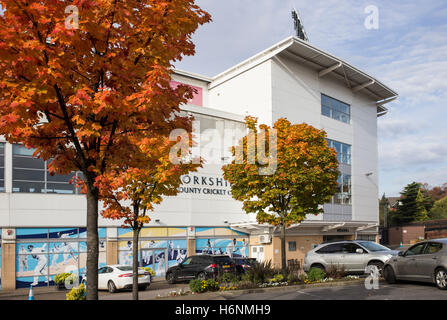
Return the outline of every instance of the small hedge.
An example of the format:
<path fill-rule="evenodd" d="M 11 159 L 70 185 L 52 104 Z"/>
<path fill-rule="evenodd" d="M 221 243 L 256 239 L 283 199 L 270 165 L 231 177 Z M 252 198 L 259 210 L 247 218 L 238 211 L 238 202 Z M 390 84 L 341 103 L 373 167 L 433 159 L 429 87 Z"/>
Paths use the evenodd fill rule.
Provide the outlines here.
<path fill-rule="evenodd" d="M 190 290 L 195 293 L 201 293 L 209 291 L 218 291 L 219 287 L 218 282 L 211 279 L 205 280 L 201 280 L 197 279 L 195 280 L 191 280 L 189 284 Z"/>
<path fill-rule="evenodd" d="M 65 281 L 67 278 L 72 276 L 72 273 L 62 273 L 54 276 L 54 283 L 57 284 L 65 284 Z"/>
<path fill-rule="evenodd" d="M 86 289 L 83 283 L 77 288 L 72 288 L 71 291 L 66 294 L 66 300 L 86 300 Z"/>
<path fill-rule="evenodd" d="M 322 269 L 318 268 L 311 268 L 308 273 L 308 280 L 311 282 L 320 281 L 324 279 L 326 275 L 326 274 Z"/>

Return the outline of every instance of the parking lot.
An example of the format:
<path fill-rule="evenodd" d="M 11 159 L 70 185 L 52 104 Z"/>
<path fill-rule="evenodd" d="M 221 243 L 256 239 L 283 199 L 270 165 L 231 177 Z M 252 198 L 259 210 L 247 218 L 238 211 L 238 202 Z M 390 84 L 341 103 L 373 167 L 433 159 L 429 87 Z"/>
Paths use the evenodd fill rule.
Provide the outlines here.
<path fill-rule="evenodd" d="M 290 288 L 285 288 L 281 291 L 268 289 L 263 292 L 246 294 L 238 294 L 236 290 L 230 294 L 226 293 L 218 293 L 197 295 L 193 296 L 189 295 L 175 298 L 191 300 L 200 299 L 239 300 L 447 300 L 447 291 L 438 290 L 434 285 L 414 282 L 400 282 L 397 284 L 390 285 L 383 281 L 380 281 L 378 290 L 367 290 L 362 282 L 357 282 L 353 284 L 339 286 L 335 285 L 330 287 L 311 287 L 302 289 Z M 171 285 L 162 279 L 156 279 L 146 291 L 140 291 L 140 300 L 156 299 L 158 295 L 163 296 L 167 296 L 170 291 L 189 290 L 187 282 Z M 58 291 L 54 288 L 35 288 L 34 294 L 35 300 L 65 300 L 65 291 Z M 99 300 L 132 300 L 132 293 L 129 291 L 123 291 L 112 294 L 105 291 L 100 291 L 99 296 Z M 0 300 L 26 300 L 28 297 L 28 292 L 24 289 L 13 291 L 9 296 L 7 292 L 0 293 Z"/>
<path fill-rule="evenodd" d="M 297 290 L 293 289 L 280 292 L 268 292 L 240 295 L 236 295 L 230 298 L 236 300 L 447 300 L 447 290 L 439 290 L 434 285 L 422 283 L 410 282 L 400 282 L 396 284 L 390 285 L 383 281 L 380 281 L 378 290 L 367 290 L 363 282 L 345 286 L 321 287 L 317 287 Z"/>

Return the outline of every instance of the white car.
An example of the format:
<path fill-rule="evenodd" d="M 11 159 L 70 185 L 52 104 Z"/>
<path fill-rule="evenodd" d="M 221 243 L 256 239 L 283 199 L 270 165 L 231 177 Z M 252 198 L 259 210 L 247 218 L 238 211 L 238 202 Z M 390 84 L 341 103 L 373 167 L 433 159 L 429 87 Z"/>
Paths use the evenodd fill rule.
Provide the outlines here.
<path fill-rule="evenodd" d="M 111 293 L 113 293 L 120 289 L 131 289 L 133 285 L 133 270 L 132 266 L 126 265 L 108 265 L 103 267 L 98 270 L 98 290 L 107 290 Z M 149 286 L 151 282 L 151 277 L 150 273 L 139 267 L 138 274 L 138 283 L 139 289 L 145 290 Z M 85 275 L 82 280 L 82 283 L 86 283 L 87 279 Z"/>

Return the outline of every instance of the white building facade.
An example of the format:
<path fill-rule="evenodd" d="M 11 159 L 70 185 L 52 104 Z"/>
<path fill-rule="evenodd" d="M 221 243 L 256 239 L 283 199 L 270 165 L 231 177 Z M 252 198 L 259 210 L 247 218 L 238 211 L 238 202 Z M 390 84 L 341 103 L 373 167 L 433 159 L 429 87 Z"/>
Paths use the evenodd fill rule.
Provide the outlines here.
<path fill-rule="evenodd" d="M 140 265 L 154 268 L 158 276 L 163 276 L 168 267 L 190 255 L 201 253 L 217 253 L 255 257 L 259 259 L 272 259 L 275 264 L 281 261 L 280 243 L 275 228 L 258 224 L 254 215 L 243 213 L 242 204 L 231 198 L 230 185 L 223 179 L 221 168 L 223 162 L 231 160 L 227 142 L 224 138 L 224 131 L 244 132 L 244 116 L 249 115 L 258 117 L 258 122 L 270 125 L 283 116 L 293 123 L 305 123 L 326 130 L 329 144 L 336 149 L 340 165 L 339 193 L 324 208 L 325 214 L 309 217 L 302 224 L 291 226 L 287 231 L 287 259 L 302 260 L 306 252 L 323 241 L 360 238 L 377 241 L 378 211 L 378 172 L 377 117 L 387 113 L 384 104 L 396 98 L 397 94 L 380 82 L 345 62 L 299 39 L 291 37 L 213 78 L 206 77 L 179 70 L 174 73 L 172 85 L 182 83 L 195 87 L 197 94 L 182 110 L 192 113 L 199 122 L 202 135 L 201 152 L 210 156 L 202 169 L 183 177 L 178 196 L 168 198 L 150 215 L 152 220 L 141 232 Z M 32 158 L 32 152 L 20 146 L 2 142 L 0 146 L 0 226 L 2 230 L 2 288 L 12 288 L 33 285 L 51 285 L 56 274 L 63 272 L 85 272 L 86 256 L 86 198 L 68 182 L 72 177 L 49 176 L 44 161 Z M 121 228 L 121 222 L 100 218 L 100 265 L 131 262 L 132 235 L 130 230 Z M 219 137 L 207 135 L 206 129 L 218 129 Z M 210 161 L 211 156 L 222 161 Z"/>

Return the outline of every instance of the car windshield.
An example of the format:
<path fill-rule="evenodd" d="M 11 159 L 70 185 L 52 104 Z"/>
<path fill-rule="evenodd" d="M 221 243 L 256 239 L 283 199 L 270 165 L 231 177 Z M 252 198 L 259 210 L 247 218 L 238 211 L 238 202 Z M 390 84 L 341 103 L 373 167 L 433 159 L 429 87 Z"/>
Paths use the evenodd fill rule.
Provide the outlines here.
<path fill-rule="evenodd" d="M 121 271 L 132 271 L 133 269 L 133 267 L 131 266 L 120 266 L 116 268 L 119 269 Z"/>
<path fill-rule="evenodd" d="M 386 247 L 379 244 L 373 242 L 369 242 L 365 241 L 366 242 L 359 242 L 357 243 L 361 245 L 370 251 L 376 252 L 377 251 L 390 251 L 390 249 Z"/>

